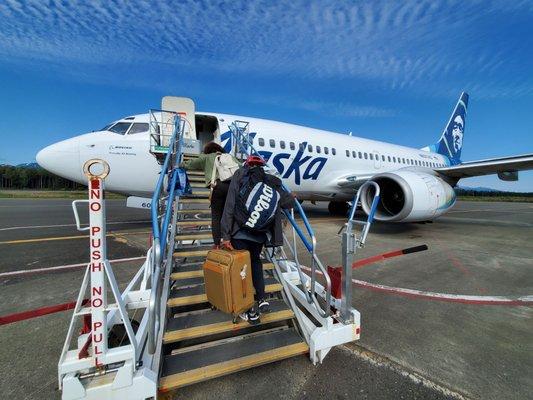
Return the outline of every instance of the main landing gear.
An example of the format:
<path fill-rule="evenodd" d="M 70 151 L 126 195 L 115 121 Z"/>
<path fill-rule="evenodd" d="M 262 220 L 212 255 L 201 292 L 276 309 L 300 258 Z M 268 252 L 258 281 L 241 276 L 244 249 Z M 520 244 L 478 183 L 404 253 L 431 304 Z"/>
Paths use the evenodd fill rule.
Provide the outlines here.
<path fill-rule="evenodd" d="M 347 216 L 348 212 L 349 212 L 350 206 L 348 202 L 346 202 L 330 201 L 328 207 L 328 211 L 329 211 L 331 215 L 336 215 Z"/>

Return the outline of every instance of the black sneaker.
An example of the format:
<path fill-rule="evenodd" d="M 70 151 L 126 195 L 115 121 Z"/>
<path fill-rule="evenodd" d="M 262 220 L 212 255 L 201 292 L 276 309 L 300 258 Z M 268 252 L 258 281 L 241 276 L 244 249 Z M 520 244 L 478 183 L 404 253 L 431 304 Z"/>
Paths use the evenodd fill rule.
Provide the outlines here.
<path fill-rule="evenodd" d="M 267 313 L 270 312 L 270 305 L 268 301 L 264 299 L 258 301 L 258 307 L 261 314 Z"/>
<path fill-rule="evenodd" d="M 258 325 L 260 322 L 260 317 L 259 312 L 258 312 L 253 308 L 251 308 L 251 309 L 239 315 L 240 318 L 246 321 L 251 325 Z"/>

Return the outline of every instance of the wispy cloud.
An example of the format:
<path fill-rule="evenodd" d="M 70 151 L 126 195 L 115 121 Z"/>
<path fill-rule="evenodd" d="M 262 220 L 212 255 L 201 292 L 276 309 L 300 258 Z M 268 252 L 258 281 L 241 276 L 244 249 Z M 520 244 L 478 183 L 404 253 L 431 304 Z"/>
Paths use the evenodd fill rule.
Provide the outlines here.
<path fill-rule="evenodd" d="M 342 102 L 310 100 L 296 98 L 278 97 L 270 97 L 263 96 L 254 98 L 250 101 L 259 104 L 278 105 L 284 108 L 308 111 L 324 115 L 360 118 L 387 118 L 397 116 L 398 112 L 392 109 L 373 106 Z"/>
<path fill-rule="evenodd" d="M 66 65 L 102 66 L 108 70 L 129 68 L 134 69 L 154 65 L 169 72 L 185 67 L 209 69 L 232 73 L 292 76 L 310 79 L 347 79 L 373 83 L 385 88 L 403 90 L 417 88 L 441 93 L 451 86 L 466 87 L 492 81 L 493 89 L 501 88 L 499 94 L 533 94 L 533 82 L 529 72 L 533 67 L 530 60 L 516 63 L 517 55 L 528 50 L 526 41 L 505 41 L 498 32 L 498 24 L 506 23 L 506 16 L 533 17 L 533 3 L 529 1 L 478 0 L 469 2 L 454 0 L 445 1 L 429 0 L 351 2 L 330 0 L 253 1 L 135 1 L 120 0 L 80 1 L 3 0 L 0 4 L 0 57 L 7 62 L 24 61 Z M 354 115 L 379 115 L 379 110 L 359 109 L 346 105 L 346 110 Z M 328 107 L 310 102 L 306 107 Z M 157 81 L 155 76 L 147 80 Z"/>

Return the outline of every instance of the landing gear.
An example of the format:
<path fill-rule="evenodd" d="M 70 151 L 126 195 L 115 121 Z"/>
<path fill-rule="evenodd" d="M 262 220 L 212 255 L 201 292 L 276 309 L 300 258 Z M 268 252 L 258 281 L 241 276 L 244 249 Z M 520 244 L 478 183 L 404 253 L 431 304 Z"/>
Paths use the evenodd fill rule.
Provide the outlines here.
<path fill-rule="evenodd" d="M 347 216 L 350 206 L 347 202 L 337 202 L 331 201 L 328 206 L 328 211 L 329 211 L 331 215 L 336 215 Z"/>

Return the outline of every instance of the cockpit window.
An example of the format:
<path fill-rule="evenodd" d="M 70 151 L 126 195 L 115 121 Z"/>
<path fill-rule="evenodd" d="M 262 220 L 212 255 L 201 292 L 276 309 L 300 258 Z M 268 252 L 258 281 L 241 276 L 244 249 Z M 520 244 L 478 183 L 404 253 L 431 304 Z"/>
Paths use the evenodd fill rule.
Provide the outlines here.
<path fill-rule="evenodd" d="M 104 127 L 99 130 L 101 131 L 106 131 L 115 123 L 111 123 L 109 124 L 108 124 Z"/>
<path fill-rule="evenodd" d="M 110 128 L 108 130 L 115 133 L 123 135 L 126 133 L 129 128 L 131 124 L 132 123 L 126 122 L 118 122 Z"/>
<path fill-rule="evenodd" d="M 133 125 L 129 131 L 128 130 L 128 135 L 130 134 L 134 134 L 138 133 L 147 132 L 149 129 L 149 124 L 147 123 L 133 123 Z"/>

